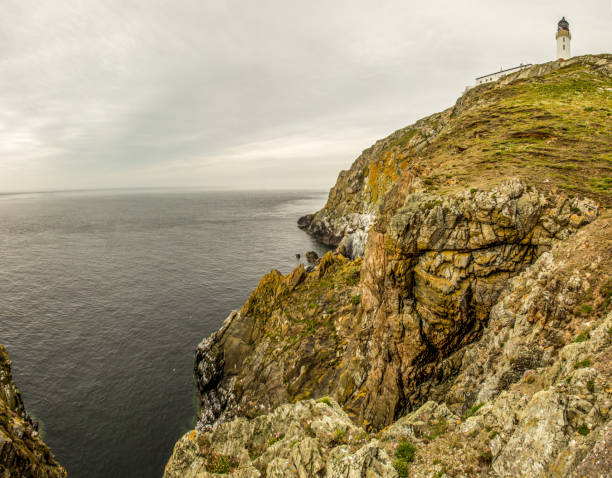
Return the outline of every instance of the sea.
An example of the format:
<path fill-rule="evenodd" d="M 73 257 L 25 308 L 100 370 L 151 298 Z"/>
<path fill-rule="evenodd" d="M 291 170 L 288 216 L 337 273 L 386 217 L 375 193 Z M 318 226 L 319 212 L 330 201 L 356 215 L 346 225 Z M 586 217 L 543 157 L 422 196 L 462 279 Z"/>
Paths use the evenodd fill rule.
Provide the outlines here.
<path fill-rule="evenodd" d="M 274 268 L 286 274 L 299 264 L 296 255 L 315 249 L 321 255 L 328 250 L 295 226 L 299 216 L 321 209 L 326 200 L 325 191 L 256 191 L 222 192 L 156 189 L 150 190 L 75 191 L 0 195 L 0 343 L 7 348 L 13 363 L 13 378 L 22 392 L 27 411 L 40 423 L 41 434 L 71 478 L 161 477 L 176 440 L 196 424 L 197 402 L 193 378 L 194 350 L 199 342 L 219 327 L 231 311 L 241 307 L 262 276 Z"/>

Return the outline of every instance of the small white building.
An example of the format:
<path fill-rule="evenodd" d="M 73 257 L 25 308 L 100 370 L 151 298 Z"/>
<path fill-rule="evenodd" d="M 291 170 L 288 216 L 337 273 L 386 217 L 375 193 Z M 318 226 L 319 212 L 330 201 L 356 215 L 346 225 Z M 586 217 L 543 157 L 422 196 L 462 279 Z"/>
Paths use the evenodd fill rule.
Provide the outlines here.
<path fill-rule="evenodd" d="M 508 74 L 513 73 L 532 66 L 532 64 L 524 64 L 519 65 L 519 66 L 507 69 L 501 69 L 498 72 L 492 73 L 476 78 L 476 85 L 485 84 L 483 83 L 493 82 Z"/>
<path fill-rule="evenodd" d="M 562 60 L 568 60 L 571 56 L 570 44 L 571 42 L 571 34 L 569 30 L 569 24 L 564 16 L 561 21 L 559 21 L 558 25 L 558 29 L 556 34 L 557 46 L 557 59 Z"/>

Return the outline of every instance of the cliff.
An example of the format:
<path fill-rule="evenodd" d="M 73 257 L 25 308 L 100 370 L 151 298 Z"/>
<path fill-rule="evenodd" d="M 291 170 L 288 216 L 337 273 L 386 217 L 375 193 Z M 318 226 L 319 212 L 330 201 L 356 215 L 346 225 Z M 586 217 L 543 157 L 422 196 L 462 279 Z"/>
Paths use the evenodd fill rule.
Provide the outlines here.
<path fill-rule="evenodd" d="M 11 373 L 11 364 L 8 354 L 0 344 L 0 476 L 4 478 L 61 478 L 66 476 L 66 472 L 55 460 L 50 450 L 41 439 L 37 430 L 37 426 L 25 411 L 20 391 L 14 384 Z"/>
<path fill-rule="evenodd" d="M 610 368 L 612 269 L 610 197 L 612 162 L 612 55 L 599 55 L 535 66 L 465 93 L 453 107 L 396 132 L 364 152 L 347 171 L 341 173 L 323 210 L 300 219 L 299 226 L 338 250 L 323 257 L 310 273 L 299 267 L 286 277 L 275 271 L 266 275 L 240 311 L 232 312 L 219 331 L 200 343 L 196 354 L 195 373 L 202 409 L 198 429 L 178 442 L 165 474 L 213 472 L 219 459 L 234 476 L 406 476 L 506 476 L 568 476 L 590 468 L 595 455 L 601 466 L 610 467 Z M 326 431 L 318 432 L 318 422 L 326 423 Z"/>

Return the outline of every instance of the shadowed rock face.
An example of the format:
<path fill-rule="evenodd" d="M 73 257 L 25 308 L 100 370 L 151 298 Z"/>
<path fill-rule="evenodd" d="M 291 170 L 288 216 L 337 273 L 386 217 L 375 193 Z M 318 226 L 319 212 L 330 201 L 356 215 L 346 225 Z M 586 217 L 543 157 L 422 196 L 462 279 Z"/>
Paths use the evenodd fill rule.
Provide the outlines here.
<path fill-rule="evenodd" d="M 60 478 L 66 476 L 66 472 L 55 460 L 49 449 L 39 437 L 36 424 L 25 412 L 20 392 L 13 382 L 11 372 L 11 364 L 8 354 L 0 344 L 0 476 L 4 477 L 37 478 Z"/>

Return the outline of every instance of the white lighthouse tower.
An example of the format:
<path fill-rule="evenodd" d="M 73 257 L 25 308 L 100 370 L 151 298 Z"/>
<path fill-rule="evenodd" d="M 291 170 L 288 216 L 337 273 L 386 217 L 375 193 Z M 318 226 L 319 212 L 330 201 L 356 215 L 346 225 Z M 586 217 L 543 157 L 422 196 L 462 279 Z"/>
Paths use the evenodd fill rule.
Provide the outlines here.
<path fill-rule="evenodd" d="M 557 59 L 561 59 L 566 60 L 571 57 L 571 52 L 570 48 L 571 36 L 569 29 L 569 24 L 564 16 L 558 24 L 558 28 L 556 36 L 557 44 Z"/>

